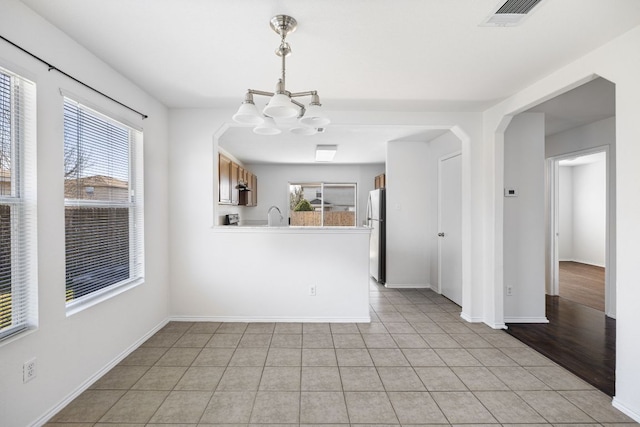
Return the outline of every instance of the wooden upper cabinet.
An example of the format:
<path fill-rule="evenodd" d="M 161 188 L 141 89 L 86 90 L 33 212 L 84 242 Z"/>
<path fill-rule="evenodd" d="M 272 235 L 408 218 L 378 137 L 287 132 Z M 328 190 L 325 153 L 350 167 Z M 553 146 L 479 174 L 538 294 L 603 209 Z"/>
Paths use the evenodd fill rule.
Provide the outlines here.
<path fill-rule="evenodd" d="M 249 206 L 257 206 L 257 177 L 250 172 L 234 162 L 223 154 L 219 154 L 218 158 L 219 166 L 219 204 L 227 204 Z M 238 184 L 241 182 L 245 183 L 252 191 L 239 191 Z"/>
<path fill-rule="evenodd" d="M 253 174 L 247 171 L 246 172 L 245 181 L 249 190 L 244 192 L 244 200 L 246 204 L 246 206 L 250 207 L 254 206 L 253 199 L 253 193 L 254 193 L 252 185 L 252 178 Z"/>
<path fill-rule="evenodd" d="M 386 187 L 386 178 L 385 174 L 380 174 L 374 178 L 374 187 L 375 189 L 384 188 Z"/>
<path fill-rule="evenodd" d="M 257 179 L 255 175 L 251 173 L 250 173 L 247 180 L 248 182 L 249 187 L 251 190 L 249 198 L 250 202 L 250 206 L 257 206 Z"/>
<path fill-rule="evenodd" d="M 245 182 L 245 177 L 246 171 L 242 166 L 238 166 L 238 183 L 243 182 Z"/>
<path fill-rule="evenodd" d="M 233 162 L 231 164 L 231 185 L 230 189 L 231 193 L 231 204 L 237 205 L 239 201 L 239 192 L 237 188 L 239 180 L 240 166 Z"/>
<path fill-rule="evenodd" d="M 252 206 L 258 206 L 258 180 L 256 175 L 252 175 L 252 181 L 251 185 L 252 193 Z"/>
<path fill-rule="evenodd" d="M 241 191 L 239 195 L 239 204 L 244 206 L 251 207 L 256 206 L 257 196 L 255 185 L 256 181 L 255 175 L 245 170 L 245 181 L 250 191 Z"/>
<path fill-rule="evenodd" d="M 231 160 L 219 153 L 219 204 L 231 204 Z"/>

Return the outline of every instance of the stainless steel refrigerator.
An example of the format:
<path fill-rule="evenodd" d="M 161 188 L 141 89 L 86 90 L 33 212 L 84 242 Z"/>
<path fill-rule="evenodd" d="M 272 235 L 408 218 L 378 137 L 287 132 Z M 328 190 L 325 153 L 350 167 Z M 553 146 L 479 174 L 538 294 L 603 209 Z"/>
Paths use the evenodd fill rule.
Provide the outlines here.
<path fill-rule="evenodd" d="M 367 212 L 367 219 L 368 225 L 371 229 L 370 240 L 370 274 L 378 283 L 385 284 L 386 268 L 386 261 L 385 250 L 386 240 L 385 236 L 386 232 L 385 219 L 385 189 L 377 189 L 370 192 L 368 201 Z"/>

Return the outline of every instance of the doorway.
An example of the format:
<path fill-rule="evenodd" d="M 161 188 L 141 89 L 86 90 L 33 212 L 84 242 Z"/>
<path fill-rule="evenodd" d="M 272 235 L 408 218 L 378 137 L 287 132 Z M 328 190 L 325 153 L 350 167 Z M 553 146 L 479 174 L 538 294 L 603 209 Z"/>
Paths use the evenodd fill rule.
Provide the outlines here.
<path fill-rule="evenodd" d="M 461 229 L 462 219 L 462 210 L 461 153 L 457 152 L 440 158 L 438 165 L 438 277 L 440 293 L 462 307 L 462 233 Z"/>
<path fill-rule="evenodd" d="M 548 159 L 548 166 L 551 170 L 549 193 L 551 200 L 550 225 L 550 280 L 549 295 L 557 295 L 568 300 L 605 312 L 608 305 L 609 285 L 607 264 L 609 259 L 607 250 L 609 237 L 609 209 L 607 185 L 607 146 L 594 149 L 572 153 Z"/>
<path fill-rule="evenodd" d="M 602 78 L 597 78 L 542 103 L 525 112 L 544 113 L 544 157 L 546 161 L 545 192 L 546 229 L 538 231 L 546 236 L 545 262 L 546 272 L 545 278 L 536 281 L 536 296 L 545 293 L 545 314 L 549 324 L 532 324 L 509 322 L 507 332 L 514 336 L 609 395 L 615 394 L 615 375 L 616 329 L 615 321 L 616 295 L 616 223 L 616 143 L 615 84 Z M 562 285 L 557 283 L 560 275 L 557 253 L 562 242 L 557 238 L 565 233 L 556 231 L 554 221 L 559 224 L 559 218 L 555 218 L 558 194 L 556 177 L 560 175 L 559 160 L 577 157 L 604 151 L 606 157 L 605 188 L 606 202 L 599 204 L 601 210 L 604 205 L 606 221 L 604 228 L 606 236 L 604 245 L 605 301 L 605 313 L 569 300 L 561 295 Z M 573 257 L 582 264 L 595 263 L 580 256 Z M 504 229 L 504 234 L 513 233 L 514 229 Z"/>

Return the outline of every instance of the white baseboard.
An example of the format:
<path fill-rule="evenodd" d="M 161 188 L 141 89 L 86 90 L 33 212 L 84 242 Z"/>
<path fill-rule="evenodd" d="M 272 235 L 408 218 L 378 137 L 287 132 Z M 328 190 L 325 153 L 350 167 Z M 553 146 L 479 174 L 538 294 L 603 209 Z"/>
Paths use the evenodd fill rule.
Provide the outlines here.
<path fill-rule="evenodd" d="M 622 403 L 615 396 L 612 401 L 612 406 L 619 410 L 632 419 L 637 422 L 640 423 L 640 412 L 632 410 Z"/>
<path fill-rule="evenodd" d="M 510 323 L 549 323 L 548 319 L 545 317 L 505 317 L 504 322 L 505 324 Z"/>
<path fill-rule="evenodd" d="M 169 322 L 169 318 L 162 321 L 142 337 L 117 356 L 110 362 L 99 370 L 85 381 L 71 393 L 31 424 L 32 427 L 39 427 L 44 425 L 54 416 L 98 380 L 124 359 Z"/>
<path fill-rule="evenodd" d="M 428 284 L 399 284 L 385 283 L 384 287 L 392 289 L 431 289 L 431 285 L 427 283 Z"/>
<path fill-rule="evenodd" d="M 504 330 L 508 329 L 507 325 L 504 323 L 494 323 L 492 324 L 486 324 L 489 326 L 493 329 L 500 329 Z"/>
<path fill-rule="evenodd" d="M 231 322 L 254 323 L 276 322 L 289 323 L 300 323 L 304 322 L 309 323 L 371 323 L 371 316 L 355 317 L 276 317 L 262 316 L 258 317 L 244 316 L 173 316 L 169 318 L 170 321 L 191 322 Z"/>
<path fill-rule="evenodd" d="M 563 262 L 572 262 L 598 267 L 605 268 L 605 265 L 588 261 L 576 259 L 561 259 L 558 261 Z"/>
<path fill-rule="evenodd" d="M 484 321 L 485 320 L 481 317 L 474 317 L 470 316 L 463 311 L 463 312 L 460 313 L 460 317 L 464 320 L 471 323 L 480 323 Z"/>
<path fill-rule="evenodd" d="M 473 317 L 463 312 L 461 312 L 460 317 L 464 320 L 471 323 L 485 323 L 485 324 L 493 329 L 507 329 L 507 326 L 503 323 L 489 323 L 485 322 L 484 318 L 480 317 Z"/>

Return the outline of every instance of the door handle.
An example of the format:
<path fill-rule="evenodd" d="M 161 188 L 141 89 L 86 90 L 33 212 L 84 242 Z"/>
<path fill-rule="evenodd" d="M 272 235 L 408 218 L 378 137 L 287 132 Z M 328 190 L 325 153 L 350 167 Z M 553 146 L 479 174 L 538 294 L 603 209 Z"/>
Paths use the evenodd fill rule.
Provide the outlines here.
<path fill-rule="evenodd" d="M 444 237 L 445 235 L 445 233 L 443 232 L 441 232 L 439 233 L 438 234 L 439 237 Z"/>

